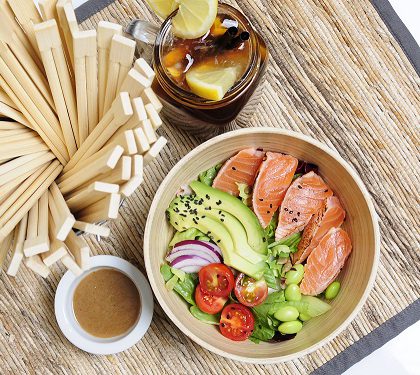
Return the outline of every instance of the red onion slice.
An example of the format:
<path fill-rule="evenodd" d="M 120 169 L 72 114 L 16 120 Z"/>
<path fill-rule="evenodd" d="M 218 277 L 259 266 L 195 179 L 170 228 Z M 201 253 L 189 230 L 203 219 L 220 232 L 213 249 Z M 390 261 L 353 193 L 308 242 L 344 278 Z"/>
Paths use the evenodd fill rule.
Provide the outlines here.
<path fill-rule="evenodd" d="M 192 256 L 184 255 L 177 258 L 170 263 L 170 266 L 175 268 L 180 269 L 184 267 L 195 266 L 202 267 L 212 263 L 207 260 L 198 256 Z"/>
<path fill-rule="evenodd" d="M 210 250 L 206 248 L 200 247 L 197 245 L 189 245 L 189 247 L 180 247 L 175 251 L 171 251 L 166 258 L 167 262 L 171 262 L 181 256 L 198 256 L 209 261 L 211 263 L 219 263 L 220 259 Z"/>
<path fill-rule="evenodd" d="M 204 247 L 212 251 L 217 255 L 221 262 L 222 258 L 222 253 L 221 249 L 217 246 L 210 242 L 203 241 L 197 240 L 186 240 L 178 243 L 174 245 L 173 251 L 177 248 L 182 246 L 191 245 L 199 245 Z"/>
<path fill-rule="evenodd" d="M 187 266 L 180 268 L 180 270 L 185 272 L 186 273 L 198 273 L 202 267 L 203 266 Z"/>

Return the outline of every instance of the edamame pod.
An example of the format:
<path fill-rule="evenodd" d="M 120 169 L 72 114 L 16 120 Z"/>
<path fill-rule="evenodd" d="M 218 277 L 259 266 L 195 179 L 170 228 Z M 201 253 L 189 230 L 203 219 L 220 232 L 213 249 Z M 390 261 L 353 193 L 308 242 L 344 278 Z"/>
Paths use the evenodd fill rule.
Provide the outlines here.
<path fill-rule="evenodd" d="M 303 279 L 304 273 L 304 266 L 301 264 L 297 264 L 290 270 L 285 274 L 286 281 L 286 285 L 295 284 L 299 284 L 302 279 Z"/>
<path fill-rule="evenodd" d="M 291 284 L 287 286 L 285 290 L 285 297 L 286 301 L 300 301 L 302 297 L 299 286 L 295 284 Z"/>
<path fill-rule="evenodd" d="M 307 321 L 311 319 L 311 316 L 307 314 L 303 313 L 300 313 L 299 318 L 300 320 L 304 322 L 305 321 Z"/>
<path fill-rule="evenodd" d="M 280 321 L 285 322 L 293 321 L 297 319 L 299 315 L 299 312 L 295 307 L 291 306 L 284 306 L 280 308 L 279 308 L 274 315 L 275 318 Z"/>
<path fill-rule="evenodd" d="M 341 286 L 340 282 L 338 281 L 334 281 L 326 288 L 325 293 L 325 297 L 327 300 L 331 300 L 335 298 L 338 294 L 340 290 Z"/>
<path fill-rule="evenodd" d="M 293 334 L 297 333 L 301 330 L 303 326 L 302 322 L 298 321 L 299 320 L 295 320 L 293 321 L 285 322 L 279 325 L 278 330 L 280 333 L 285 334 Z"/>

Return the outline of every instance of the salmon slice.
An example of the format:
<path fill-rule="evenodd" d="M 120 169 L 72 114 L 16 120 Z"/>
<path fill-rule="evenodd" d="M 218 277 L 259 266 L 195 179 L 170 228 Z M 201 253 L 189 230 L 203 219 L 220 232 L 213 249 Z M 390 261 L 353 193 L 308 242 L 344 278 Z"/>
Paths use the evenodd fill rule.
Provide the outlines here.
<path fill-rule="evenodd" d="M 327 198 L 327 199 L 318 213 L 314 215 L 305 228 L 300 242 L 299 243 L 297 252 L 293 254 L 293 264 L 301 263 L 306 259 L 328 231 L 333 227 L 338 228 L 342 225 L 346 214 L 338 198 L 334 196 Z"/>
<path fill-rule="evenodd" d="M 276 241 L 303 230 L 311 219 L 313 215 L 319 212 L 328 197 L 332 196 L 333 192 L 319 175 L 311 171 L 304 175 L 294 181 L 287 191 L 280 208 L 278 225 L 276 231 Z"/>
<path fill-rule="evenodd" d="M 292 156 L 279 153 L 267 152 L 266 158 L 261 165 L 254 185 L 252 201 L 253 209 L 259 220 L 263 228 L 266 228 L 270 222 L 275 212 L 279 207 L 283 200 L 287 190 L 291 183 L 298 164 L 298 160 Z"/>
<path fill-rule="evenodd" d="M 262 151 L 255 148 L 249 148 L 240 151 L 234 156 L 225 162 L 222 168 L 221 168 L 213 182 L 213 187 L 236 196 L 240 195 L 237 183 L 244 183 L 249 186 L 253 186 L 256 176 L 256 174 L 263 160 L 265 153 Z"/>
<path fill-rule="evenodd" d="M 337 277 L 352 249 L 351 241 L 347 233 L 342 228 L 331 228 L 327 234 L 322 238 L 318 245 L 309 256 L 305 268 L 304 277 L 300 285 L 300 290 L 303 295 L 317 295 L 324 291 L 331 282 Z"/>

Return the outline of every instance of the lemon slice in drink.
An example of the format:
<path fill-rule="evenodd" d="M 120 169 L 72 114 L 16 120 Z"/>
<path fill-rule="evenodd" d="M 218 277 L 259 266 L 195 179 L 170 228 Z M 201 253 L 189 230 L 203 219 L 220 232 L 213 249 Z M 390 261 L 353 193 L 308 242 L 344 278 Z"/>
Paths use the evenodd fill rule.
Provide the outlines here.
<path fill-rule="evenodd" d="M 168 17 L 172 12 L 178 8 L 179 4 L 180 3 L 176 0 L 146 0 L 148 4 L 156 14 L 160 17 L 164 19 Z"/>
<path fill-rule="evenodd" d="M 173 32 L 175 36 L 186 39 L 192 39 L 200 37 L 209 31 L 215 20 L 217 15 L 217 0 L 147 0 L 148 4 L 158 16 L 165 18 L 169 16 L 174 10 L 178 8 L 178 12 L 172 20 Z"/>
<path fill-rule="evenodd" d="M 238 69 L 235 67 L 231 67 L 199 66 L 199 67 L 190 69 L 186 75 L 186 80 L 192 92 L 198 96 L 207 99 L 217 101 L 221 100 L 229 89 L 234 85 L 238 78 Z"/>

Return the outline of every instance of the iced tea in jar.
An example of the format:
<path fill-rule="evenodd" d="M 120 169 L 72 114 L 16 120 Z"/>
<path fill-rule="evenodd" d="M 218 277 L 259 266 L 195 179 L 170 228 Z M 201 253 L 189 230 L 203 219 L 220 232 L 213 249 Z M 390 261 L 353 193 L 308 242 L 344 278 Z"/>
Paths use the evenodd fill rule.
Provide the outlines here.
<path fill-rule="evenodd" d="M 203 35 L 197 38 L 186 38 L 175 35 L 173 21 L 178 11 L 173 12 L 163 23 L 157 35 L 153 50 L 153 63 L 156 74 L 153 84 L 153 88 L 165 105 L 162 112 L 171 123 L 194 134 L 207 137 L 223 132 L 235 119 L 238 124 L 246 124 L 255 109 L 260 92 L 258 88 L 266 70 L 268 55 L 266 44 L 244 15 L 238 10 L 226 4 L 218 4 L 216 17 L 210 29 Z"/>

